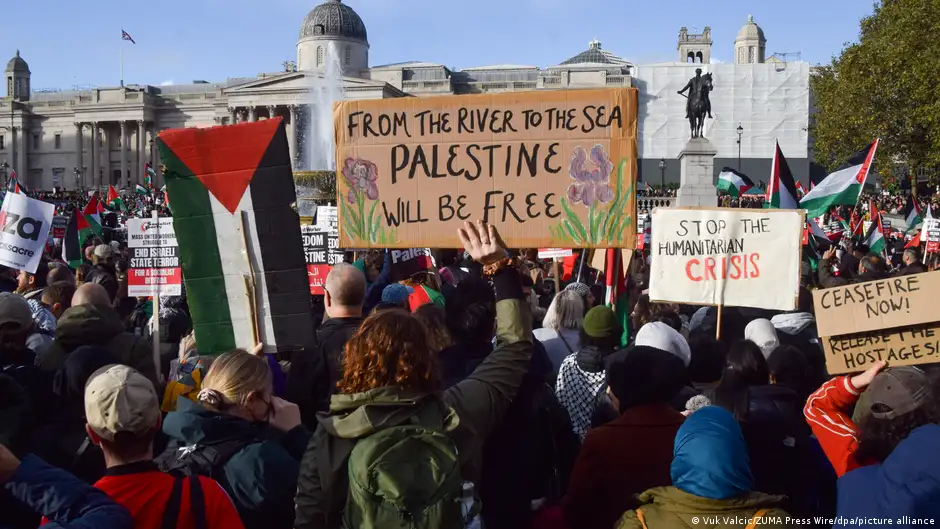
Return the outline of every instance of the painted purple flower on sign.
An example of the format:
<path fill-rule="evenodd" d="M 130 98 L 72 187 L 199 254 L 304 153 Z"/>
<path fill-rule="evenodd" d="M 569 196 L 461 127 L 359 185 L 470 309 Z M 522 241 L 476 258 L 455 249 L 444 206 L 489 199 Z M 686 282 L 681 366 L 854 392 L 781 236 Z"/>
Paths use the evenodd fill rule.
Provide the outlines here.
<path fill-rule="evenodd" d="M 614 195 L 609 183 L 610 175 L 613 169 L 613 165 L 604 151 L 602 146 L 598 144 L 593 147 L 590 154 L 590 158 L 593 168 L 585 168 L 588 156 L 584 148 L 580 146 L 575 147 L 571 160 L 569 171 L 571 178 L 576 181 L 570 185 L 567 191 L 568 199 L 575 203 L 579 202 L 589 207 L 593 206 L 595 201 L 606 203 L 612 200 Z"/>
<path fill-rule="evenodd" d="M 374 200 L 378 199 L 377 176 L 377 166 L 371 161 L 359 158 L 350 158 L 345 159 L 344 166 L 341 171 L 350 188 L 346 198 L 350 204 L 356 204 L 356 195 L 360 193 L 364 194 L 367 199 Z"/>

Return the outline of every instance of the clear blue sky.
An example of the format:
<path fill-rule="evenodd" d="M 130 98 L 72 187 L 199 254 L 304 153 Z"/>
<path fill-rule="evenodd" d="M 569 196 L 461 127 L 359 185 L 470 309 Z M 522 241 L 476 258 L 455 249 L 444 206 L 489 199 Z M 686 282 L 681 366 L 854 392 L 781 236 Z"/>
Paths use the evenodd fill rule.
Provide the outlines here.
<path fill-rule="evenodd" d="M 859 19 L 872 11 L 872 0 L 788 0 L 783 2 L 732 0 L 650 0 L 345 0 L 361 15 L 369 31 L 371 65 L 414 60 L 438 62 L 457 68 L 503 63 L 551 66 L 585 49 L 592 38 L 602 40 L 604 48 L 639 64 L 674 60 L 678 28 L 712 26 L 714 59 L 731 62 L 736 32 L 752 12 L 768 38 L 767 52 L 802 51 L 804 60 L 814 63 L 825 62 L 848 41 L 857 40 Z M 105 86 L 118 84 L 120 33 L 122 26 L 138 43 L 125 46 L 125 80 L 130 83 L 190 82 L 195 79 L 214 81 L 278 71 L 283 60 L 295 59 L 295 46 L 301 20 L 318 0 L 162 0 L 156 1 L 94 0 L 87 2 L 63 0 L 6 0 L 2 9 L 3 29 L 0 33 L 0 59 L 5 61 L 18 48 L 30 65 L 34 88 L 67 88 L 75 84 Z"/>

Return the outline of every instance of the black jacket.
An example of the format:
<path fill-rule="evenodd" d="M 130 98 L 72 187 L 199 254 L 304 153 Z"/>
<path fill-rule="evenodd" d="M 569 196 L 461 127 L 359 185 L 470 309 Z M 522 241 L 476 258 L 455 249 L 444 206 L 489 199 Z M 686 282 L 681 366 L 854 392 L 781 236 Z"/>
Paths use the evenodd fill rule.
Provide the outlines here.
<path fill-rule="evenodd" d="M 854 283 L 859 283 L 886 278 L 885 274 L 866 272 L 860 275 L 856 274 L 846 276 L 846 269 L 840 265 L 840 276 L 833 276 L 831 268 L 831 260 L 823 259 L 819 261 L 818 269 L 820 285 L 824 288 L 829 288 L 843 286 Z M 853 272 L 857 271 L 857 264 L 856 268 Z"/>
<path fill-rule="evenodd" d="M 345 345 L 362 324 L 363 317 L 352 317 L 348 318 L 332 318 L 323 323 L 317 331 L 317 349 L 302 351 L 292 357 L 287 379 L 286 398 L 300 407 L 303 424 L 312 430 L 316 428 L 316 413 L 329 410 L 330 396 L 335 392 L 335 388 L 342 375 L 342 366 Z"/>
<path fill-rule="evenodd" d="M 915 274 L 924 273 L 928 271 L 926 266 L 921 263 L 913 263 L 900 269 L 896 275 L 911 275 Z"/>

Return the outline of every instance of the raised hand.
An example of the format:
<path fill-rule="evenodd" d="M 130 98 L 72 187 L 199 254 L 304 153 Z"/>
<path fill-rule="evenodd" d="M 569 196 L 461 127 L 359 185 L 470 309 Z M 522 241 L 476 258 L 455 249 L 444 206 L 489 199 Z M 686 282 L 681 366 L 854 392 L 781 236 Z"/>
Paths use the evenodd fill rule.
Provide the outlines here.
<path fill-rule="evenodd" d="M 465 249 L 474 260 L 485 265 L 499 261 L 508 257 L 505 245 L 494 226 L 479 220 L 476 224 L 466 221 L 464 227 L 458 229 L 458 235 Z"/>

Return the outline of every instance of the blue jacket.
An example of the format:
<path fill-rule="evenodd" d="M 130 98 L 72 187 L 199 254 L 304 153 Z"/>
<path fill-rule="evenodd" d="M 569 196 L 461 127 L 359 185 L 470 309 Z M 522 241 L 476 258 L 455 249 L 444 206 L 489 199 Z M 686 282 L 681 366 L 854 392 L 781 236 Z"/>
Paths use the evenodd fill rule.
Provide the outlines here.
<path fill-rule="evenodd" d="M 46 517 L 49 521 L 43 528 L 54 529 L 64 528 L 73 529 L 132 529 L 133 520 L 125 508 L 115 503 L 103 492 L 60 469 L 51 466 L 38 457 L 28 455 L 23 460 L 11 479 L 4 484 L 4 490 L 36 512 Z M 0 520 L 0 528 L 6 524 Z"/>
<path fill-rule="evenodd" d="M 915 430 L 899 444 L 883 463 L 856 469 L 846 474 L 838 480 L 837 515 L 845 518 L 860 517 L 894 518 L 894 525 L 898 525 L 897 519 L 906 516 L 923 519 L 940 519 L 940 454 L 936 451 L 940 443 L 940 425 L 924 425 Z M 836 523 L 834 527 L 845 526 Z"/>

